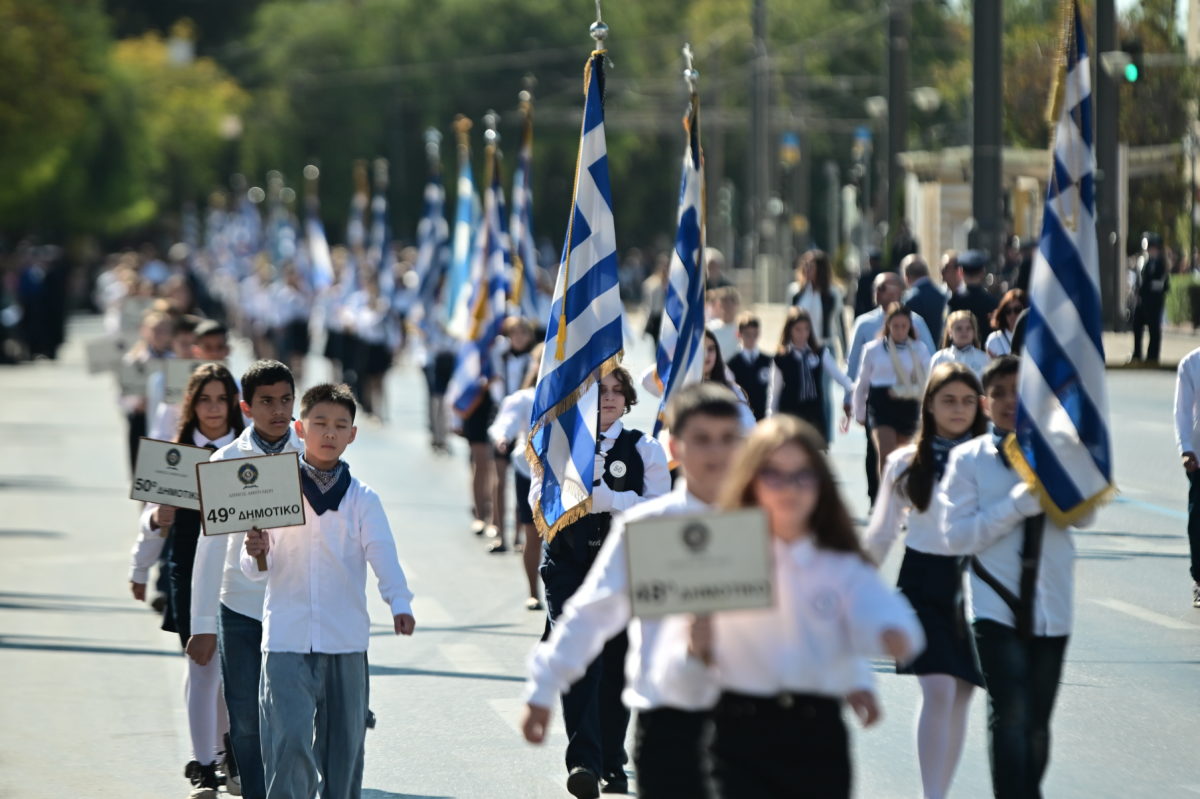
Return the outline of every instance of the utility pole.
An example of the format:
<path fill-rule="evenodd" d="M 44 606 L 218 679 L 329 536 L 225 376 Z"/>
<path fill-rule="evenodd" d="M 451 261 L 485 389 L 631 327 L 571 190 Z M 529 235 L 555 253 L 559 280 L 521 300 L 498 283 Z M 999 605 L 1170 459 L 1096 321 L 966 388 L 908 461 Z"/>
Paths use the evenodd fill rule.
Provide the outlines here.
<path fill-rule="evenodd" d="M 1002 166 L 1002 112 L 1003 106 L 1001 41 L 1003 22 L 1002 3 L 997 0 L 974 0 L 973 37 L 973 83 L 974 89 L 972 145 L 972 211 L 976 224 L 969 236 L 969 247 L 988 251 L 994 268 L 1001 252 L 1001 239 L 1004 232 Z"/>
<path fill-rule="evenodd" d="M 903 174 L 898 155 L 907 150 L 909 118 L 909 72 L 912 0 L 891 0 L 888 27 L 888 69 L 887 102 L 888 119 L 885 179 L 887 204 L 884 219 L 887 224 L 886 250 L 890 251 L 890 245 L 904 215 L 902 203 L 903 191 Z"/>
<path fill-rule="evenodd" d="M 1095 177 L 1097 192 L 1097 223 L 1099 274 L 1103 314 L 1106 327 L 1115 330 L 1121 327 L 1120 311 L 1123 275 L 1121 267 L 1124 259 L 1123 232 L 1118 230 L 1119 154 L 1118 128 L 1119 112 L 1119 92 L 1118 77 L 1101 68 L 1095 70 L 1096 86 L 1096 128 L 1095 133 L 1097 168 Z M 1096 51 L 1101 54 L 1118 50 L 1115 5 L 1114 0 L 1096 0 Z"/>

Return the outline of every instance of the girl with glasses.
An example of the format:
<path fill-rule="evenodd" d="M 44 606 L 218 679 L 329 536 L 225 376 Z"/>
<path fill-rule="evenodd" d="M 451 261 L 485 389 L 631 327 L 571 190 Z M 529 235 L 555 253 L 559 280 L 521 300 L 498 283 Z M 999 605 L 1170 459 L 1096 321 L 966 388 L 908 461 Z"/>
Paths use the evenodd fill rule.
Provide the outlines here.
<path fill-rule="evenodd" d="M 1020 289 L 1012 289 L 1005 294 L 996 310 L 992 313 L 991 322 L 993 330 L 986 341 L 985 348 L 991 358 L 997 358 L 1005 355 L 1012 354 L 1012 346 L 1013 336 L 1018 318 L 1027 305 L 1025 292 Z"/>

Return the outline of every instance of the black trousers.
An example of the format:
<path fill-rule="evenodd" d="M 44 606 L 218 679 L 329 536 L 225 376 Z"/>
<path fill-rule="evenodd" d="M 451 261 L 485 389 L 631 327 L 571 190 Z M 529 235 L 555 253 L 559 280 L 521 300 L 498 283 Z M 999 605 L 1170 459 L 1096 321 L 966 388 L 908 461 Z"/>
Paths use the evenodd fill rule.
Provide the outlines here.
<path fill-rule="evenodd" d="M 1020 637 L 1012 627 L 988 620 L 977 620 L 974 624 L 974 636 L 988 696 L 989 759 L 995 799 L 1041 799 L 1040 783 L 1048 766 L 1050 746 L 1050 720 L 1059 685 L 1068 637 Z"/>
<path fill-rule="evenodd" d="M 1142 360 L 1142 345 L 1143 331 L 1148 327 L 1149 333 L 1149 340 L 1145 360 L 1154 363 L 1159 361 L 1160 355 L 1162 324 L 1162 316 L 1164 308 L 1164 299 L 1160 297 L 1156 299 L 1139 299 L 1133 311 L 1132 321 L 1134 340 L 1134 347 L 1133 356 L 1134 360 Z"/>
<path fill-rule="evenodd" d="M 128 445 L 131 475 L 136 465 L 136 459 L 141 437 L 147 435 L 147 417 L 145 412 L 137 411 L 127 414 L 128 432 Z"/>
<path fill-rule="evenodd" d="M 711 749 L 713 783 L 717 799 L 848 799 L 851 794 L 851 769 L 847 731 L 841 716 L 841 703 L 833 698 L 801 695 L 761 698 L 726 692 L 722 696 L 713 712 L 713 735 Z"/>
<path fill-rule="evenodd" d="M 1188 506 L 1188 520 L 1187 527 L 1190 550 L 1190 568 L 1191 576 L 1194 582 L 1200 582 L 1200 470 L 1188 474 L 1189 485 Z"/>
<path fill-rule="evenodd" d="M 669 707 L 637 712 L 633 758 L 637 782 L 637 792 L 639 799 L 709 799 L 708 768 L 705 750 L 710 722 L 709 713 L 686 711 Z"/>
<path fill-rule="evenodd" d="M 872 428 L 869 421 L 865 424 L 866 442 L 866 447 L 865 467 L 869 499 L 873 507 L 877 496 L 879 485 L 879 473 L 878 452 L 875 446 L 872 435 Z"/>

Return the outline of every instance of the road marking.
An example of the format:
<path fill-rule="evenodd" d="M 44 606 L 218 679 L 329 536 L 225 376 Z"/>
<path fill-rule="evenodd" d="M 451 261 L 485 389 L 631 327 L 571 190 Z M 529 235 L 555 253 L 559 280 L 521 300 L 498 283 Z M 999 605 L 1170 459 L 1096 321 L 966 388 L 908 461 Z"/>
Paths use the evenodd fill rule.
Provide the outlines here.
<path fill-rule="evenodd" d="M 1123 495 L 1118 497 L 1114 500 L 1114 504 L 1120 505 L 1125 504 L 1151 511 L 1173 519 L 1187 521 L 1188 515 L 1186 512 L 1145 501 L 1131 498 L 1127 496 Z"/>
<path fill-rule="evenodd" d="M 1173 617 L 1147 609 L 1137 605 L 1113 598 L 1091 599 L 1094 603 L 1110 609 L 1168 629 L 1193 631 L 1200 629 L 1198 625 L 1182 621 Z"/>

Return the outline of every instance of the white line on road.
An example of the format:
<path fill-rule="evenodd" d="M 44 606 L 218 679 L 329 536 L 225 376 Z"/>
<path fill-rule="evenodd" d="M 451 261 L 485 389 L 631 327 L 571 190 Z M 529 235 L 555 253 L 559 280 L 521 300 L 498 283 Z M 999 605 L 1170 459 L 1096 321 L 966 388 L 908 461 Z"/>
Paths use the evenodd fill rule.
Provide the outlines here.
<path fill-rule="evenodd" d="M 1137 605 L 1113 598 L 1091 599 L 1094 603 L 1110 609 L 1168 629 L 1193 631 L 1200 630 L 1200 625 L 1185 622 L 1170 616 L 1147 609 Z"/>

